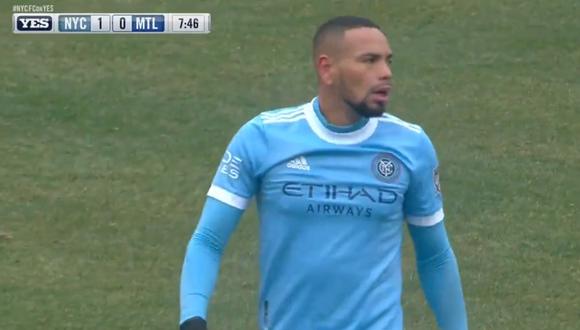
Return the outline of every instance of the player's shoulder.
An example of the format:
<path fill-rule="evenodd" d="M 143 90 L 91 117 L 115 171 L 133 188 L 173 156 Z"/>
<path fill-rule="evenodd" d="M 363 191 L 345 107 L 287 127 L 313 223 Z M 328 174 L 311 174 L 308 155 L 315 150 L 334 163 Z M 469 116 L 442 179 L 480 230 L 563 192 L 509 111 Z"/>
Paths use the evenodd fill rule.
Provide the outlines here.
<path fill-rule="evenodd" d="M 285 125 L 289 125 L 297 123 L 305 119 L 305 109 L 308 103 L 300 105 L 276 108 L 274 109 L 264 110 L 243 124 L 239 131 L 244 135 L 260 134 L 264 135 L 266 131 L 273 129 L 285 129 Z"/>
<path fill-rule="evenodd" d="M 383 113 L 382 117 L 378 117 L 379 127 L 385 129 L 397 129 L 405 133 L 412 134 L 410 135 L 417 134 L 419 135 L 424 134 L 424 130 L 420 125 L 406 121 L 394 115 L 387 113 Z"/>
<path fill-rule="evenodd" d="M 263 124 L 261 125 L 267 125 L 286 124 L 299 122 L 305 119 L 305 110 L 308 103 L 303 104 L 290 106 L 267 110 L 260 113 L 255 119 Z"/>
<path fill-rule="evenodd" d="M 430 138 L 422 126 L 418 124 L 409 122 L 389 113 L 385 113 L 380 117 L 378 118 L 379 124 L 379 128 L 390 133 L 394 131 L 399 138 L 404 139 L 416 147 L 416 150 L 422 150 L 433 147 Z"/>

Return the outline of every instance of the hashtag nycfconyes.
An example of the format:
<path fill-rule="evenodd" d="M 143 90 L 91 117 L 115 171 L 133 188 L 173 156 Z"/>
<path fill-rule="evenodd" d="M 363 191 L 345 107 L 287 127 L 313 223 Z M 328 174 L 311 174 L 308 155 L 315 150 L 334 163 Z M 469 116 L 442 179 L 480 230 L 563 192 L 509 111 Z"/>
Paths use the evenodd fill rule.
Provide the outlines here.
<path fill-rule="evenodd" d="M 13 12 L 32 13 L 49 13 L 54 12 L 54 5 L 13 5 L 12 9 Z"/>

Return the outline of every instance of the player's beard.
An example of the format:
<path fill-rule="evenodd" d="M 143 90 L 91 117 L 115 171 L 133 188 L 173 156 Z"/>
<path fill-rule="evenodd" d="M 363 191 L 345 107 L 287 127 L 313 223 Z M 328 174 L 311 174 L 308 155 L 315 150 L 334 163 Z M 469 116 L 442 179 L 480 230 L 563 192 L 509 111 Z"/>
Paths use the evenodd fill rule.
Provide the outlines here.
<path fill-rule="evenodd" d="M 378 104 L 374 107 L 369 106 L 371 94 L 367 94 L 362 100 L 357 102 L 350 100 L 347 98 L 343 99 L 345 103 L 349 105 L 351 109 L 359 115 L 363 117 L 369 118 L 374 117 L 379 117 L 383 115 L 385 111 L 386 104 Z"/>

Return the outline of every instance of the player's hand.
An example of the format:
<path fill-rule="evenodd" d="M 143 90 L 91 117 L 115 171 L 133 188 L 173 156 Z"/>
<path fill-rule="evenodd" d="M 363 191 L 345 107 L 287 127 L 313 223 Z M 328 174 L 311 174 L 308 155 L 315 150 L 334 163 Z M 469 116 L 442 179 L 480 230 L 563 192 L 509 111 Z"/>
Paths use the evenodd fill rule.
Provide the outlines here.
<path fill-rule="evenodd" d="M 203 318 L 199 317 L 194 317 L 192 318 L 187 320 L 181 324 L 179 329 L 182 330 L 207 330 L 207 324 L 205 320 Z"/>

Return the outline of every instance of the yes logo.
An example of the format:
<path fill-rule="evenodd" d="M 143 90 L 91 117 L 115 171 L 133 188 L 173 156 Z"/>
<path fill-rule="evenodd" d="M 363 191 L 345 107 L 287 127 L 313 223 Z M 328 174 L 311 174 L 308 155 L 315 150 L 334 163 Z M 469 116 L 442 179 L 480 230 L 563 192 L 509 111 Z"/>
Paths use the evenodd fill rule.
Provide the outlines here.
<path fill-rule="evenodd" d="M 16 27 L 18 31 L 52 31 L 52 16 L 18 16 L 16 22 Z"/>

